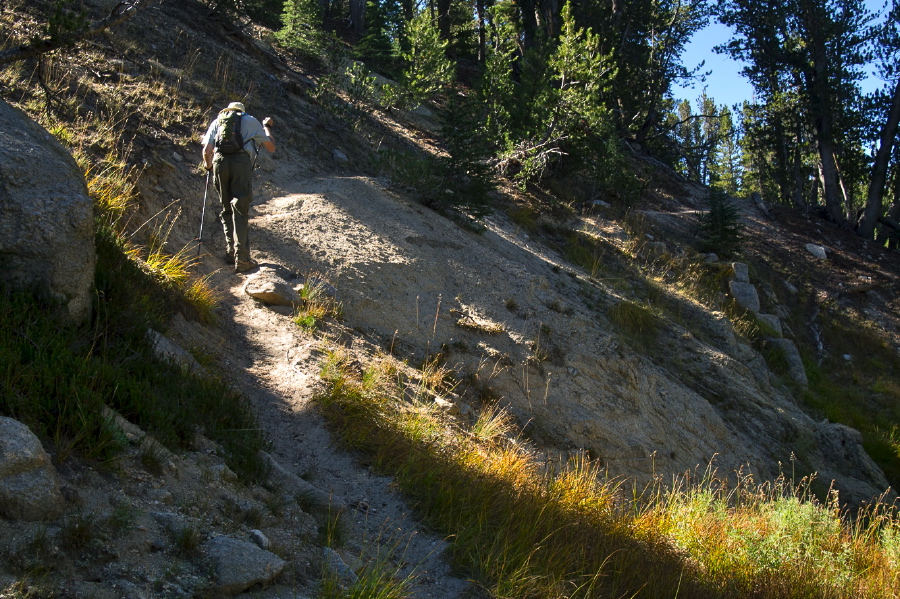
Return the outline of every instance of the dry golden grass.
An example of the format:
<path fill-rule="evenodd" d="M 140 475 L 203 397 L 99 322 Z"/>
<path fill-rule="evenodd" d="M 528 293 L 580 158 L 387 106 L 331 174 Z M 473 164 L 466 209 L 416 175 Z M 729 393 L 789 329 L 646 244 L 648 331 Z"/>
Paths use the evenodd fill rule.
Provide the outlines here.
<path fill-rule="evenodd" d="M 900 523 L 893 509 L 881 502 L 854 518 L 836 508 L 835 497 L 822 504 L 809 493 L 809 480 L 795 486 L 784 479 L 761 485 L 744 474 L 736 482 L 720 479 L 711 471 L 697 481 L 686 478 L 666 487 L 655 483 L 640 493 L 626 494 L 618 481 L 607 479 L 598 464 L 582 457 L 553 472 L 542 466 L 527 444 L 516 438 L 511 418 L 497 407 L 486 409 L 472 428 L 464 429 L 423 404 L 403 400 L 392 375 L 371 373 L 384 366 L 384 359 L 368 367 L 364 385 L 347 366 L 348 354 L 331 353 L 322 373 L 332 390 L 320 398 L 324 411 L 350 445 L 372 452 L 376 464 L 395 475 L 402 489 L 417 503 L 430 524 L 454 539 L 452 555 L 493 597 L 575 598 L 614 597 L 823 597 L 900 598 Z"/>

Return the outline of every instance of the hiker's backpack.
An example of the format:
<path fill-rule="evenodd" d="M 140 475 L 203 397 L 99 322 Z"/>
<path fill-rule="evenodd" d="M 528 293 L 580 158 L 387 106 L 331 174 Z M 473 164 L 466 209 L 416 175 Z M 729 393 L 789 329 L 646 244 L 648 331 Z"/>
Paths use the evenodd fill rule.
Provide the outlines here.
<path fill-rule="evenodd" d="M 222 154 L 235 154 L 243 150 L 244 144 L 244 140 L 241 131 L 241 120 L 244 113 L 237 110 L 225 110 L 220 112 L 217 118 L 217 132 L 215 138 L 215 145 L 216 151 Z"/>

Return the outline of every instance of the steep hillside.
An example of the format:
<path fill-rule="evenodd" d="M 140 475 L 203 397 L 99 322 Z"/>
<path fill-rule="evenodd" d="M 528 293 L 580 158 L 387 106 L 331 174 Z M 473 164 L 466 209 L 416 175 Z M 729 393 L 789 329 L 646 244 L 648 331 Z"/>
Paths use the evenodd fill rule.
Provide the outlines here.
<path fill-rule="evenodd" d="M 453 391 L 433 399 L 465 424 L 495 403 L 507 409 L 551 470 L 585 453 L 608 474 L 636 486 L 710 468 L 726 479 L 741 471 L 761 481 L 817 473 L 816 492 L 838 489 L 843 502 L 858 506 L 900 481 L 900 470 L 883 472 L 900 457 L 868 454 L 896 451 L 896 433 L 900 352 L 897 253 L 874 247 L 809 215 L 739 203 L 746 236 L 743 253 L 732 262 L 697 252 L 695 231 L 707 192 L 637 155 L 630 161 L 643 191 L 631 200 L 595 197 L 568 180 L 555 191 L 503 188 L 494 194 L 495 210 L 473 228 L 447 210 L 434 211 L 378 155 L 411 161 L 419 153 L 440 153 L 436 107 L 390 114 L 371 108 L 360 110 L 340 95 L 324 95 L 317 65 L 300 63 L 271 44 L 271 33 L 251 26 L 239 32 L 197 1 L 156 4 L 78 51 L 12 67 L 2 73 L 3 99 L 20 106 L 95 166 L 123 161 L 137 178 L 140 202 L 126 216 L 135 244 L 163 237 L 170 251 L 198 255 L 195 272 L 221 294 L 215 325 L 177 316 L 165 333 L 251 399 L 270 438 L 274 459 L 349 510 L 353 524 L 348 553 L 361 552 L 367 542 L 407 543 L 405 562 L 421 566 L 417 597 L 475 597 L 472 586 L 450 574 L 440 538 L 431 537 L 393 490 L 391 481 L 334 447 L 315 406 L 321 358 L 332 347 L 346 347 L 361 366 L 386 353 L 410 367 L 436 370 L 453 380 Z M 257 117 L 272 116 L 278 151 L 259 155 L 249 238 L 260 269 L 239 277 L 226 264 L 214 190 L 209 190 L 205 209 L 199 138 L 218 109 L 237 98 Z M 248 296 L 247 287 L 264 276 L 309 287 L 317 283 L 342 306 L 340 318 L 323 318 L 312 333 L 296 325 L 291 308 L 274 307 Z M 183 475 L 151 476 L 130 467 L 123 472 L 148 512 L 160 502 L 184 511 L 204 494 L 199 479 L 215 465 L 200 451 Z M 264 597 L 310 591 L 320 555 L 309 544 L 289 554 L 304 568 Z M 273 489 L 250 488 L 220 501 L 195 524 L 205 534 L 230 529 L 219 503 L 263 504 Z M 286 546 L 298 528 L 309 541 L 321 522 L 294 508 L 267 522 L 269 535 Z M 135 585 L 175 596 L 193 590 L 182 576 L 164 577 L 162 559 Z M 2 21 L 21 40 L 34 31 L 26 2 L 10 2 L 2 8 Z M 729 290 L 745 270 L 759 297 L 759 320 L 735 304 Z M 882 420 L 853 419 L 837 402 L 842 392 L 862 394 Z M 110 490 L 117 484 L 79 465 L 70 475 L 71 484 Z M 851 380 L 831 398 L 818 391 L 832 374 Z M 110 580 L 131 580 L 117 571 L 72 592 L 84 597 Z M 885 433 L 864 443 L 858 431 L 825 417 Z M 85 504 L 104 509 L 116 503 L 83 490 Z M 85 3 L 98 15 L 116 3 L 97 0 Z M 159 550 L 148 537 L 137 550 L 142 557 Z M 817 259 L 805 245 L 824 245 L 827 259 Z M 162 517 L 157 514 L 139 520 L 152 531 Z M 782 339 L 800 351 L 782 350 Z"/>

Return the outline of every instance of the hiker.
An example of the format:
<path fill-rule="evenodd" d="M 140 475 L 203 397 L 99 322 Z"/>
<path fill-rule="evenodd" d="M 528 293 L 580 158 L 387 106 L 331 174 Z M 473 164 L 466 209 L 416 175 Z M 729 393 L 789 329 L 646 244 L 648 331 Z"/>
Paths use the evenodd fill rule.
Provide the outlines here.
<path fill-rule="evenodd" d="M 252 170 L 261 147 L 271 152 L 275 152 L 275 145 L 271 131 L 272 119 L 268 117 L 261 123 L 246 112 L 242 102 L 231 102 L 211 123 L 203 139 L 203 157 L 206 168 L 212 170 L 215 186 L 222 204 L 221 218 L 226 238 L 226 263 L 235 265 L 235 273 L 242 273 L 259 265 L 250 257 L 248 241 L 248 222 L 249 210 L 252 200 Z"/>

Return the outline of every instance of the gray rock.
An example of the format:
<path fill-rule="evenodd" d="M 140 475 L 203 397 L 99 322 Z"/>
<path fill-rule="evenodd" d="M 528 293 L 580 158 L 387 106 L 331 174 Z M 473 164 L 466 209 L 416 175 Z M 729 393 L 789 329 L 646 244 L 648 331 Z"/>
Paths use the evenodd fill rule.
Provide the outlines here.
<path fill-rule="evenodd" d="M 718 261 L 719 259 L 718 255 L 714 253 L 709 253 L 704 256 L 704 262 L 707 263 L 713 263 Z"/>
<path fill-rule="evenodd" d="M 282 466 L 269 454 L 261 451 L 260 456 L 269 469 L 265 485 L 269 489 L 285 492 L 296 497 L 302 496 L 316 508 L 321 510 L 346 511 L 347 507 L 343 501 L 319 489 Z"/>
<path fill-rule="evenodd" d="M 737 303 L 739 307 L 754 312 L 759 312 L 760 308 L 760 302 L 758 293 L 754 285 L 749 283 L 732 280 L 729 284 L 730 293 Z"/>
<path fill-rule="evenodd" d="M 198 372 L 203 369 L 193 356 L 178 345 L 160 333 L 152 329 L 147 329 L 147 337 L 151 342 L 155 355 L 162 360 L 174 363 L 191 372 Z"/>
<path fill-rule="evenodd" d="M 645 247 L 647 253 L 659 255 L 667 253 L 667 247 L 665 242 L 652 241 L 647 243 Z"/>
<path fill-rule="evenodd" d="M 105 405 L 102 410 L 103 416 L 116 428 L 123 434 L 127 441 L 133 444 L 140 444 L 146 435 L 146 432 L 136 425 L 128 421 L 117 412 Z"/>
<path fill-rule="evenodd" d="M 58 307 L 57 315 L 66 321 L 81 323 L 90 317 L 96 260 L 92 200 L 88 195 L 81 171 L 67 151 L 45 130 L 19 110 L 0 100 L 0 215 L 0 276 L 11 289 L 34 291 Z"/>
<path fill-rule="evenodd" d="M 324 547 L 323 550 L 325 560 L 326 568 L 337 576 L 340 581 L 345 584 L 350 584 L 355 583 L 358 577 L 351 567 L 346 564 L 340 554 L 328 547 Z"/>
<path fill-rule="evenodd" d="M 460 415 L 460 409 L 455 403 L 435 394 L 434 399 L 434 403 L 435 407 L 444 412 L 450 415 Z"/>
<path fill-rule="evenodd" d="M 217 464 L 210 467 L 210 471 L 215 478 L 227 482 L 238 482 L 238 477 L 226 464 Z"/>
<path fill-rule="evenodd" d="M 219 593 L 234 595 L 241 593 L 256 584 L 267 584 L 280 575 L 287 563 L 272 552 L 264 550 L 252 543 L 222 536 L 209 540 L 201 546 L 201 550 L 211 561 L 215 575 L 214 583 Z"/>
<path fill-rule="evenodd" d="M 806 250 L 818 259 L 823 260 L 827 259 L 826 251 L 824 247 L 819 245 L 809 243 L 805 245 Z"/>
<path fill-rule="evenodd" d="M 804 390 L 808 387 L 808 380 L 802 360 L 799 351 L 793 341 L 783 338 L 770 338 L 765 341 L 780 351 L 784 357 L 787 370 L 787 375 L 790 380 Z"/>
<path fill-rule="evenodd" d="M 798 288 L 788 281 L 784 281 L 783 285 L 785 290 L 792 295 L 796 295 L 799 291 Z"/>
<path fill-rule="evenodd" d="M 22 423 L 10 418 L 0 417 L 0 516 L 15 520 L 33 521 L 50 520 L 60 516 L 64 508 L 65 501 L 60 489 L 58 478 L 49 457 L 34 434 Z"/>
<path fill-rule="evenodd" d="M 780 318 L 773 314 L 757 314 L 756 316 L 758 320 L 765 324 L 771 331 L 775 337 L 782 337 L 783 333 Z"/>
<path fill-rule="evenodd" d="M 830 481 L 836 479 L 833 483 L 840 493 L 840 500 L 852 503 L 868 502 L 888 489 L 889 485 L 887 480 L 865 451 L 862 444 L 862 436 L 857 430 L 844 425 L 823 420 L 816 425 L 814 430 L 817 451 L 828 456 L 828 462 L 835 470 L 853 472 L 855 476 L 834 476 L 830 470 L 819 471 L 820 480 Z"/>
<path fill-rule="evenodd" d="M 176 534 L 185 528 L 186 520 L 178 514 L 170 512 L 150 512 L 150 516 L 165 530 L 171 534 Z"/>
<path fill-rule="evenodd" d="M 243 291 L 249 295 L 269 305 L 286 306 L 294 306 L 300 301 L 297 293 L 290 284 L 270 269 L 262 269 L 257 273 L 248 278 Z"/>
<path fill-rule="evenodd" d="M 750 282 L 749 271 L 747 264 L 738 262 L 732 263 L 732 268 L 734 271 L 734 280 L 739 282 L 748 283 Z"/>
<path fill-rule="evenodd" d="M 341 151 L 335 148 L 332 153 L 334 160 L 338 162 L 348 163 L 349 159 L 346 154 Z"/>
<path fill-rule="evenodd" d="M 271 546 L 271 542 L 270 541 L 263 532 L 257 529 L 254 529 L 249 532 L 250 539 L 260 548 L 265 550 L 269 550 Z"/>
<path fill-rule="evenodd" d="M 149 489 L 146 494 L 147 498 L 151 501 L 166 505 L 172 505 L 174 502 L 174 497 L 171 492 L 165 489 Z"/>

